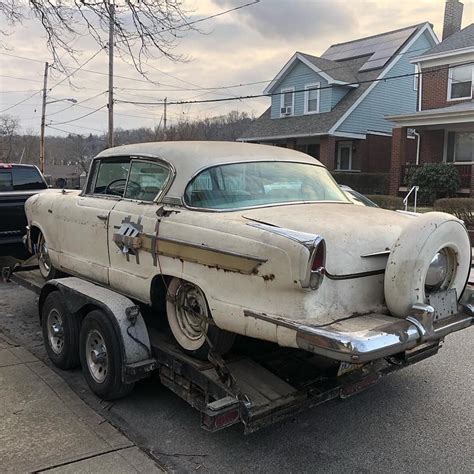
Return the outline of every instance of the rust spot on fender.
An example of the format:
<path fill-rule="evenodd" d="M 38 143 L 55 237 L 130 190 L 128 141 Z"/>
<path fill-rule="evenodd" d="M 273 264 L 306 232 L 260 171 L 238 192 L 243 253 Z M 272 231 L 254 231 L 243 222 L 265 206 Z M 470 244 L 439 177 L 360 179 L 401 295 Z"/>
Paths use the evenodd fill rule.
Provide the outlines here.
<path fill-rule="evenodd" d="M 275 275 L 273 274 L 270 274 L 266 275 L 262 275 L 263 280 L 266 281 L 273 281 L 275 279 Z"/>

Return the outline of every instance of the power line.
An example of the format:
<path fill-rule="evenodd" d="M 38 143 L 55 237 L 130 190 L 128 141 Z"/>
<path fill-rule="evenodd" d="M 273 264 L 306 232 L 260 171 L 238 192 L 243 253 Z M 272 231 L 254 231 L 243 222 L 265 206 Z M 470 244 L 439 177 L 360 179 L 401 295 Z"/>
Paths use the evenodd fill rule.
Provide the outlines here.
<path fill-rule="evenodd" d="M 79 107 L 81 103 L 82 104 L 89 101 L 102 95 L 109 91 L 106 91 L 108 90 L 100 92 L 100 93 L 76 103 L 73 103 L 73 104 L 58 111 L 51 113 L 48 114 L 48 117 L 58 114 L 75 107 Z"/>
<path fill-rule="evenodd" d="M 33 94 L 22 100 L 7 108 L 2 110 L 0 110 L 0 113 L 3 113 L 14 108 L 15 107 L 21 104 L 22 104 L 30 99 L 41 92 L 41 90 L 38 90 Z"/>
<path fill-rule="evenodd" d="M 194 100 L 186 101 L 186 100 L 170 102 L 168 100 L 167 105 L 178 105 L 191 104 L 208 103 L 252 99 L 256 98 L 282 95 L 288 92 L 278 92 L 267 94 L 258 94 L 236 97 L 220 98 L 214 99 Z M 360 85 L 368 83 L 383 82 L 390 80 L 423 75 L 423 72 L 416 72 L 414 73 L 409 73 L 393 76 L 373 79 L 353 82 L 345 84 L 347 86 Z M 139 105 L 164 105 L 164 101 L 156 102 L 149 102 L 127 101 L 117 99 L 116 102 Z M 325 86 L 311 88 L 311 90 L 321 90 L 333 88 L 333 84 Z M 434 71 L 448 70 L 450 66 L 430 70 L 429 73 L 436 72 Z M 292 90 L 292 93 L 304 92 L 308 89 Z M 469 64 L 474 64 L 474 62 L 470 62 L 462 64 L 466 65 Z"/>
<path fill-rule="evenodd" d="M 108 105 L 106 104 L 105 104 L 99 108 L 92 111 L 84 115 L 67 121 L 59 122 L 53 122 L 52 125 L 59 125 L 71 123 L 82 119 L 95 113 L 103 109 Z"/>

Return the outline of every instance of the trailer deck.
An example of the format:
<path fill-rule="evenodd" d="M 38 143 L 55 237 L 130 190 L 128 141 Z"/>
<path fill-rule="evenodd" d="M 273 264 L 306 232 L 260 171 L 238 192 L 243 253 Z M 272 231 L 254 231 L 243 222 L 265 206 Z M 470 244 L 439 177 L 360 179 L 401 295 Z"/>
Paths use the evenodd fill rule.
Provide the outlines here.
<path fill-rule="evenodd" d="M 153 366 L 158 373 L 162 383 L 195 408 L 201 413 L 201 424 L 204 429 L 214 432 L 242 421 L 246 435 L 307 409 L 333 399 L 349 397 L 358 393 L 374 384 L 383 376 L 419 361 L 437 353 L 440 347 L 439 342 L 425 344 L 397 356 L 357 365 L 333 362 L 305 351 L 278 347 L 277 345 L 242 337 L 237 342 L 235 351 L 223 358 L 212 353 L 207 361 L 201 361 L 187 355 L 177 347 L 165 329 L 160 329 L 147 324 L 148 332 L 154 360 Z M 45 282 L 38 271 L 36 263 L 33 258 L 2 271 L 5 280 L 14 282 L 40 295 Z"/>

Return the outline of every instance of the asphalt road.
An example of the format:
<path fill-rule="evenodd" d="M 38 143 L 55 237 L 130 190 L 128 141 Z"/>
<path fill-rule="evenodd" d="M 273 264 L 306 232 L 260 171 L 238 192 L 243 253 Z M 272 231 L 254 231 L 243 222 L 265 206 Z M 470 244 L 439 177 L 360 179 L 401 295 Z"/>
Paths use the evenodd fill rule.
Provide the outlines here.
<path fill-rule="evenodd" d="M 240 426 L 212 434 L 200 429 L 198 413 L 155 380 L 140 382 L 131 396 L 111 404 L 99 401 L 88 389 L 79 370 L 64 372 L 59 371 L 67 382 L 85 401 L 142 447 L 146 449 L 171 471 L 184 472 L 372 472 L 444 472 L 457 473 L 474 471 L 474 328 L 450 335 L 438 355 L 385 378 L 372 388 L 350 399 L 332 402 L 314 409 L 275 426 L 245 437 Z M 38 357 L 45 359 L 34 294 L 13 284 L 0 284 L 0 330 L 26 347 Z"/>

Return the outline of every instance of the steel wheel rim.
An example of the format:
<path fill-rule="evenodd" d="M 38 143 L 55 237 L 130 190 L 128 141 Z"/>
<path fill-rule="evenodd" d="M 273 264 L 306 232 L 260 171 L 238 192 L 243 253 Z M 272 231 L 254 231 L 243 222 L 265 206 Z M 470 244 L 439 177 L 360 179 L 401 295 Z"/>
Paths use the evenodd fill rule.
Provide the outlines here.
<path fill-rule="evenodd" d="M 86 361 L 89 372 L 93 378 L 98 383 L 103 383 L 106 378 L 108 371 L 108 358 L 107 349 L 103 337 L 99 331 L 93 328 L 88 334 L 86 340 Z"/>
<path fill-rule="evenodd" d="M 47 326 L 48 338 L 49 344 L 54 353 L 59 355 L 62 351 L 64 347 L 64 335 L 63 320 L 61 315 L 57 309 L 53 308 L 49 313 L 47 317 Z"/>
<path fill-rule="evenodd" d="M 181 330 L 186 337 L 193 341 L 198 341 L 207 333 L 207 325 L 206 321 L 208 317 L 208 313 L 206 301 L 204 295 L 198 288 L 191 284 L 184 284 L 179 287 L 176 296 L 176 319 Z"/>
<path fill-rule="evenodd" d="M 43 235 L 41 235 L 38 245 L 38 259 L 39 265 L 43 270 L 46 275 L 50 273 L 51 267 L 51 259 L 50 261 L 48 246 L 45 240 Z"/>

